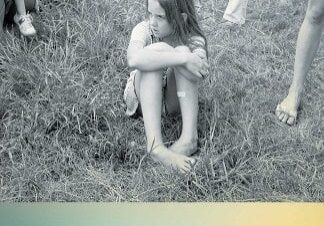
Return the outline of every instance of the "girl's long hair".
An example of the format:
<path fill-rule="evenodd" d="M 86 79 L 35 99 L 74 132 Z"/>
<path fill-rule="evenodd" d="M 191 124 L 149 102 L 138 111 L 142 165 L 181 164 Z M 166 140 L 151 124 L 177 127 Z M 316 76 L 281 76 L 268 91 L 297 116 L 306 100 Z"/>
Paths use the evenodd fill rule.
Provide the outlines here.
<path fill-rule="evenodd" d="M 174 31 L 174 33 L 180 40 L 184 44 L 188 44 L 189 40 L 191 36 L 198 35 L 204 38 L 205 42 L 205 47 L 207 50 L 207 42 L 206 38 L 201 29 L 198 23 L 196 12 L 193 0 L 157 0 L 166 13 L 166 17 L 168 21 L 171 25 Z M 187 15 L 186 21 L 183 16 L 182 13 Z M 146 2 L 148 7 L 148 0 Z"/>

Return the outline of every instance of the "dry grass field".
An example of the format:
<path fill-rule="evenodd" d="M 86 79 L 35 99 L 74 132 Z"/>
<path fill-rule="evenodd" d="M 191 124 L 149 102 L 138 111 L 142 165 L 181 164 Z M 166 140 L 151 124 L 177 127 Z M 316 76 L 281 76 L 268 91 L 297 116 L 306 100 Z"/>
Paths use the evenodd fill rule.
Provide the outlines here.
<path fill-rule="evenodd" d="M 322 35 L 320 47 L 307 78 L 297 124 L 290 127 L 279 122 L 274 114 L 276 104 L 286 96 L 292 78 L 295 49 L 298 31 L 306 10 L 307 0 L 293 0 L 284 6 L 278 0 L 249 0 L 246 23 L 241 27 L 224 27 L 220 22 L 228 0 L 203 0 L 198 8 L 200 21 L 208 40 L 210 55 L 210 76 L 200 85 L 199 142 L 198 162 L 191 174 L 185 175 L 172 171 L 153 161 L 145 152 L 145 141 L 143 120 L 126 118 L 122 94 L 130 70 L 126 62 L 126 51 L 132 26 L 144 19 L 145 14 L 144 1 L 140 0 L 53 0 L 44 2 L 39 13 L 34 13 L 34 24 L 38 32 L 37 37 L 32 39 L 21 38 L 16 27 L 7 24 L 0 45 L 0 202 L 36 201 L 207 201 L 324 201 L 324 112 L 323 108 L 324 90 L 324 40 Z M 165 142 L 173 142 L 180 134 L 181 118 L 163 118 L 163 126 Z"/>

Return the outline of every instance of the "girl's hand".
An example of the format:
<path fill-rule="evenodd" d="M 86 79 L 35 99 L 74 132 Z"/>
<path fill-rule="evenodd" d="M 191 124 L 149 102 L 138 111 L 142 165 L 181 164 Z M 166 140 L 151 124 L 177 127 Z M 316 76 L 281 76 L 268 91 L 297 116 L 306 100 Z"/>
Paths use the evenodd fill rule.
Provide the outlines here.
<path fill-rule="evenodd" d="M 204 49 L 199 48 L 194 50 L 193 49 L 193 53 L 197 55 L 202 59 L 206 59 L 207 61 L 207 57 L 206 52 Z"/>
<path fill-rule="evenodd" d="M 203 49 L 197 48 L 199 49 L 196 49 L 192 52 L 201 58 L 202 59 L 206 61 L 207 65 L 207 67 L 206 68 L 202 68 L 200 72 L 204 78 L 206 78 L 209 72 L 208 70 L 209 68 L 206 52 L 204 49 Z"/>
<path fill-rule="evenodd" d="M 185 66 L 186 69 L 198 78 L 201 79 L 202 79 L 208 74 L 208 70 L 209 66 L 205 57 L 205 55 L 203 56 L 198 53 L 188 53 L 187 58 L 187 60 Z"/>

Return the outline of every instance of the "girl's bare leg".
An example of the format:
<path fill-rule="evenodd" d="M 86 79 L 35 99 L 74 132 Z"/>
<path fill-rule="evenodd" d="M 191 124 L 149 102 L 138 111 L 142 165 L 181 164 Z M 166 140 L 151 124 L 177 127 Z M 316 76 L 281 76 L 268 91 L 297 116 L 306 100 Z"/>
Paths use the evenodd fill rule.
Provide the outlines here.
<path fill-rule="evenodd" d="M 138 71 L 135 80 L 135 84 L 136 92 L 141 104 L 141 108 L 143 116 L 146 136 L 147 140 L 147 151 L 151 154 L 152 158 L 163 163 L 165 165 L 174 168 L 178 169 L 182 172 L 190 171 L 191 167 L 195 163 L 195 159 L 179 154 L 173 152 L 167 148 L 164 144 L 162 139 L 161 126 L 162 98 L 162 72 L 158 71 L 152 72 L 142 72 Z"/>
<path fill-rule="evenodd" d="M 179 105 L 181 110 L 182 122 L 182 130 L 180 138 L 170 147 L 170 150 L 183 155 L 189 156 L 197 151 L 197 142 L 198 138 L 197 131 L 198 107 L 198 82 L 192 81 L 186 78 L 187 77 L 183 74 L 187 71 L 174 69 L 174 76 L 176 83 L 176 93 Z M 173 110 L 177 106 L 177 102 L 173 101 L 168 101 L 172 98 L 167 95 L 172 92 L 168 92 L 166 97 L 168 105 L 170 105 L 170 102 L 173 103 Z M 175 48 L 179 51 L 191 51 L 186 47 L 182 47 L 180 48 Z"/>

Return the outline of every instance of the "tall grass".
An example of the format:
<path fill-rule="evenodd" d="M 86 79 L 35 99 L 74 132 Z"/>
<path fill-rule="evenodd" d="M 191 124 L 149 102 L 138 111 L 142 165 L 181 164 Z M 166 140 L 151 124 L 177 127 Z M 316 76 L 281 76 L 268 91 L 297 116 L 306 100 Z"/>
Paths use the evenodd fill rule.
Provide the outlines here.
<path fill-rule="evenodd" d="M 285 96 L 291 81 L 296 39 L 306 8 L 306 0 L 294 1 L 287 7 L 280 6 L 279 1 L 250 1 L 248 8 L 248 22 L 242 27 L 225 28 L 219 23 L 227 3 L 225 0 L 200 1 L 200 19 L 209 41 L 211 74 L 200 86 L 199 139 L 200 151 L 198 155 L 199 161 L 194 170 L 188 176 L 172 172 L 150 159 L 145 153 L 145 139 L 142 119 L 133 120 L 124 116 L 125 107 L 122 100 L 122 93 L 129 71 L 126 62 L 126 51 L 130 33 L 133 26 L 144 18 L 144 1 L 112 0 L 66 0 L 62 1 L 48 1 L 42 5 L 41 12 L 34 14 L 34 23 L 39 35 L 33 39 L 20 38 L 16 28 L 9 27 L 0 42 L 0 117 L 0 201 L 285 201 L 324 201 L 324 148 L 320 145 L 324 138 L 323 107 L 323 40 L 306 82 L 305 92 L 297 125 L 289 127 L 278 122 L 273 113 L 277 103 Z M 180 117 L 163 119 L 164 140 L 172 142 L 180 135 Z"/>

